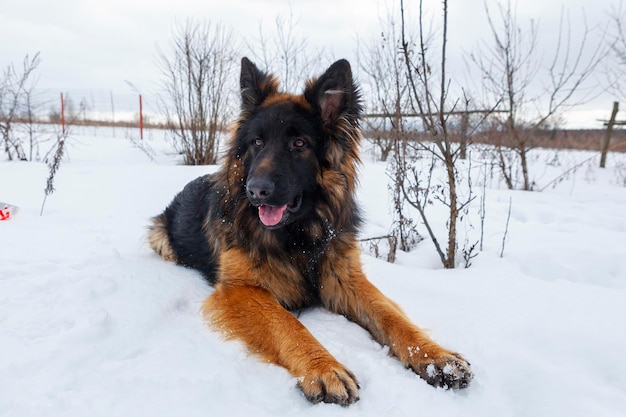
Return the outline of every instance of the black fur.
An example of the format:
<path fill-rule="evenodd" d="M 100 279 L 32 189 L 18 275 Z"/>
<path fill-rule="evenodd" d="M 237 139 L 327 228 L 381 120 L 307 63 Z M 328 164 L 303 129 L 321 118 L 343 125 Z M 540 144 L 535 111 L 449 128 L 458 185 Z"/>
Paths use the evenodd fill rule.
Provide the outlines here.
<path fill-rule="evenodd" d="M 174 199 L 163 214 L 170 244 L 178 263 L 199 270 L 213 286 L 219 281 L 219 252 L 234 247 L 244 248 L 260 262 L 272 258 L 296 265 L 301 272 L 303 289 L 309 304 L 318 300 L 319 273 L 317 265 L 328 245 L 339 234 L 353 239 L 361 223 L 360 213 L 353 196 L 354 185 L 346 177 L 353 176 L 358 157 L 358 139 L 348 135 L 356 127 L 361 109 L 359 93 L 352 80 L 349 64 L 344 60 L 336 62 L 318 79 L 308 83 L 302 96 L 287 95 L 277 90 L 277 81 L 244 58 L 242 62 L 241 85 L 242 113 L 219 172 L 198 178 L 187 185 Z M 281 221 L 275 225 L 264 225 L 259 215 L 262 205 L 287 208 Z M 326 183 L 323 172 L 338 172 L 347 167 L 351 172 Z M 334 131 L 341 119 L 348 127 L 344 132 Z M 340 201 L 333 195 L 338 191 L 342 193 Z"/>
<path fill-rule="evenodd" d="M 207 240 L 203 227 L 205 219 L 211 205 L 215 203 L 215 183 L 212 175 L 207 175 L 198 178 L 187 184 L 166 209 L 164 213 L 170 244 L 176 255 L 179 264 L 199 270 L 211 284 L 215 284 L 217 269 L 217 259 Z"/>

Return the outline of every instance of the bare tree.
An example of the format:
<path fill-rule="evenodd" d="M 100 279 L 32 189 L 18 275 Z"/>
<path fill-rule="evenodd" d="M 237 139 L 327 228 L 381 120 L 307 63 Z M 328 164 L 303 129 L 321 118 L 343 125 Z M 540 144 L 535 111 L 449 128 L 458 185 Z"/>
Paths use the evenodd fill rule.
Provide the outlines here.
<path fill-rule="evenodd" d="M 15 140 L 19 140 L 21 143 L 28 161 L 42 161 L 42 154 L 49 150 L 48 145 L 55 140 L 55 135 L 50 133 L 49 125 L 43 124 L 40 116 L 46 103 L 41 94 L 41 90 L 36 89 L 36 82 L 31 82 L 23 91 L 21 100 L 22 104 L 18 117 L 19 123 L 14 124 Z"/>
<path fill-rule="evenodd" d="M 379 36 L 363 46 L 359 47 L 358 54 L 359 65 L 370 92 L 369 113 L 375 116 L 366 120 L 368 131 L 368 139 L 380 150 L 380 159 L 385 162 L 389 155 L 398 145 L 404 130 L 403 110 L 409 105 L 408 90 L 406 79 L 406 69 L 403 63 L 400 36 L 396 20 L 392 13 L 388 13 L 385 21 L 381 21 L 381 32 Z"/>
<path fill-rule="evenodd" d="M 459 196 L 459 185 L 462 180 L 457 164 L 460 154 L 460 147 L 452 141 L 453 135 L 449 125 L 449 118 L 454 112 L 459 100 L 450 102 L 450 82 L 446 73 L 448 18 L 448 0 L 443 0 L 443 12 L 441 30 L 441 35 L 438 41 L 424 30 L 425 20 L 423 9 L 423 0 L 419 0 L 418 13 L 418 33 L 414 43 L 408 35 L 406 14 L 403 0 L 401 0 L 401 49 L 407 77 L 411 110 L 419 116 L 428 140 L 420 142 L 408 142 L 405 149 L 412 149 L 424 151 L 430 156 L 432 162 L 426 175 L 408 162 L 408 155 L 403 156 L 402 177 L 403 196 L 408 203 L 417 209 L 445 269 L 456 267 L 457 241 L 457 225 L 460 215 L 472 200 L 471 194 L 462 200 Z M 447 246 L 442 247 L 425 212 L 432 198 L 448 207 L 447 228 Z M 441 164 L 446 172 L 443 186 L 434 185 L 432 174 L 436 164 Z"/>
<path fill-rule="evenodd" d="M 168 51 L 158 50 L 158 63 L 162 73 L 162 85 L 164 92 L 160 98 L 161 107 L 166 116 L 175 149 L 183 154 L 185 164 L 195 165 L 214 164 L 217 158 L 219 143 L 218 133 L 224 129 L 231 109 L 229 102 L 229 92 L 235 89 L 230 87 L 235 60 L 235 51 L 232 32 L 219 25 L 213 25 L 209 22 L 201 22 L 189 20 L 185 24 L 176 26 L 173 32 L 173 40 Z"/>
<path fill-rule="evenodd" d="M 626 16 L 622 9 L 621 1 L 619 6 L 613 6 L 610 12 L 611 26 L 611 32 L 610 47 L 612 54 L 607 66 L 607 78 L 610 84 L 609 90 L 622 99 L 626 99 L 626 73 Z"/>
<path fill-rule="evenodd" d="M 387 171 L 390 181 L 389 188 L 392 198 L 392 222 L 390 234 L 382 238 L 388 243 L 389 250 L 388 261 L 394 261 L 396 248 L 408 252 L 424 239 L 417 231 L 417 225 L 410 215 L 402 190 L 403 174 L 405 166 L 406 144 L 411 133 L 407 128 L 404 113 L 409 104 L 406 70 L 403 60 L 399 25 L 392 11 L 388 11 L 386 16 L 380 20 L 381 30 L 380 34 L 367 43 L 360 43 L 358 53 L 359 68 L 365 76 L 361 78 L 369 92 L 370 100 L 368 104 L 369 116 L 366 120 L 366 139 L 377 147 L 382 161 L 387 161 L 391 155 Z"/>
<path fill-rule="evenodd" d="M 543 53 L 539 49 L 538 26 L 532 19 L 526 29 L 518 21 L 515 7 L 507 0 L 506 4 L 499 3 L 496 17 L 486 4 L 485 9 L 492 37 L 492 43 L 480 45 L 470 58 L 479 67 L 485 88 L 493 97 L 494 102 L 501 100 L 507 113 L 502 121 L 504 139 L 497 149 L 497 159 L 507 186 L 512 189 L 516 186 L 512 173 L 516 171 L 509 165 L 510 161 L 518 160 L 522 176 L 522 190 L 533 190 L 528 163 L 528 152 L 534 148 L 533 140 L 539 131 L 559 123 L 558 116 L 567 110 L 584 103 L 591 97 L 589 93 L 578 99 L 575 94 L 582 92 L 583 86 L 608 52 L 601 41 L 596 45 L 588 45 L 592 31 L 583 20 L 580 42 L 576 48 L 572 43 L 572 26 L 567 12 L 563 10 L 557 32 L 558 36 L 554 51 L 546 63 L 542 62 Z M 545 80 L 543 86 L 537 85 L 537 80 Z M 515 158 L 511 157 L 509 150 L 515 154 Z"/>
<path fill-rule="evenodd" d="M 13 64 L 9 64 L 4 71 L 0 80 L 0 138 L 8 159 L 28 160 L 28 156 L 25 151 L 21 137 L 15 135 L 14 124 L 21 114 L 32 112 L 32 91 L 35 80 L 33 80 L 34 73 L 41 61 L 38 52 L 32 58 L 27 54 L 22 63 L 22 68 L 18 69 Z"/>
<path fill-rule="evenodd" d="M 322 59 L 323 51 L 312 48 L 308 43 L 306 37 L 298 33 L 298 21 L 290 10 L 288 16 L 276 15 L 274 22 L 274 32 L 268 37 L 261 21 L 259 25 L 259 36 L 253 43 L 248 45 L 251 55 L 258 64 L 267 70 L 271 68 L 273 73 L 280 77 L 282 86 L 288 91 L 295 92 L 301 85 L 303 79 L 307 79 L 312 73 L 321 72 L 320 64 L 326 60 Z"/>

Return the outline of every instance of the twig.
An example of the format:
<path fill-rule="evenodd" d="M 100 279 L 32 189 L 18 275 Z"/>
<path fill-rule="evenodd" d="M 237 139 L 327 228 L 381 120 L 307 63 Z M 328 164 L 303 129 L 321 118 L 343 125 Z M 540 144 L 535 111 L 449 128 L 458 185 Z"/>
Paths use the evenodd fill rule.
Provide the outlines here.
<path fill-rule="evenodd" d="M 475 252 L 476 246 L 479 243 L 477 242 L 468 247 L 469 243 L 466 239 L 462 253 L 464 261 L 464 268 L 467 269 L 472 265 L 472 259 L 476 258 L 479 254 Z"/>
<path fill-rule="evenodd" d="M 505 229 L 502 241 L 502 244 L 500 254 L 500 256 L 502 259 L 504 252 L 506 240 L 508 233 L 509 224 L 511 215 L 512 199 L 512 197 L 510 197 L 507 217 Z"/>
<path fill-rule="evenodd" d="M 43 214 L 47 198 L 51 194 L 55 191 L 54 186 L 54 179 L 56 174 L 58 170 L 63 157 L 64 151 L 65 143 L 67 139 L 67 132 L 58 135 L 58 139 L 57 148 L 54 154 L 52 161 L 48 163 L 49 173 L 46 186 L 44 193 L 45 193 L 40 213 L 41 217 Z"/>
<path fill-rule="evenodd" d="M 366 242 L 370 241 L 379 240 L 388 239 L 392 237 L 393 236 L 389 234 L 387 235 L 379 236 L 375 237 L 365 238 L 358 239 L 359 242 Z"/>
<path fill-rule="evenodd" d="M 483 249 L 484 235 L 484 227 L 486 215 L 486 189 L 487 169 L 484 170 L 484 175 L 482 187 L 482 193 L 480 201 L 480 209 L 479 213 L 480 217 L 480 236 L 479 249 L 482 253 Z"/>
<path fill-rule="evenodd" d="M 128 138 L 133 146 L 138 149 L 142 151 L 150 160 L 152 162 L 156 162 L 156 153 L 152 147 L 144 141 L 139 141 L 134 137 L 131 134 Z"/>

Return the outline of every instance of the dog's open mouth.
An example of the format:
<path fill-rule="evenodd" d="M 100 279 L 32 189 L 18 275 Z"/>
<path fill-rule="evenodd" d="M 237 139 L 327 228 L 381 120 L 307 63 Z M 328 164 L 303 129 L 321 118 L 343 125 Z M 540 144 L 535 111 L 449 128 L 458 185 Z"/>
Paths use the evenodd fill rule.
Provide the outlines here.
<path fill-rule="evenodd" d="M 302 193 L 300 193 L 294 200 L 282 206 L 274 206 L 265 204 L 261 204 L 258 208 L 260 221 L 267 227 L 274 227 L 286 221 L 290 213 L 294 213 L 298 211 L 302 204 Z"/>

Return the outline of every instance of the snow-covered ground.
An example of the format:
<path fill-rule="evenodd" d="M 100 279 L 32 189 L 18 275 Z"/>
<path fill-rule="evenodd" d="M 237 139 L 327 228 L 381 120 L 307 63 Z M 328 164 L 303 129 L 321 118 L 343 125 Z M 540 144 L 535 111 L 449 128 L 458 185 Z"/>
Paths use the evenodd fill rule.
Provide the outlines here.
<path fill-rule="evenodd" d="M 225 342 L 203 324 L 197 308 L 211 291 L 197 272 L 164 262 L 151 253 L 143 238 L 148 219 L 161 211 L 186 182 L 216 167 L 184 167 L 155 132 L 146 139 L 156 151 L 155 163 L 125 137 L 89 133 L 72 137 L 68 159 L 61 166 L 43 216 L 39 215 L 48 170 L 44 164 L 0 161 L 0 201 L 21 207 L 12 220 L 0 222 L 0 416 L 152 416 L 498 416 L 625 416 L 626 412 L 626 196 L 622 155 L 613 155 L 606 170 L 597 169 L 597 159 L 592 159 L 543 192 L 507 191 L 496 177 L 489 177 L 485 187 L 484 249 L 468 269 L 442 270 L 430 241 L 424 240 L 413 252 L 400 254 L 394 265 L 364 254 L 363 261 L 371 280 L 404 308 L 410 317 L 442 344 L 465 355 L 471 361 L 476 378 L 466 391 L 434 389 L 405 369 L 359 327 L 338 316 L 316 309 L 301 312 L 300 319 L 339 360 L 356 374 L 361 384 L 360 401 L 349 407 L 309 403 L 296 386 L 296 382 L 284 369 L 259 362 L 235 342 Z M 365 157 L 359 194 L 367 219 L 365 235 L 387 233 L 390 222 L 385 165 Z M 543 185 L 591 155 L 584 153 L 541 151 L 532 162 L 536 180 Z M 462 229 L 472 239 L 479 235 L 479 198 L 475 200 Z M 511 212 L 503 258 L 500 254 L 510 204 Z M 476 173 L 474 192 L 482 195 L 481 174 Z"/>

